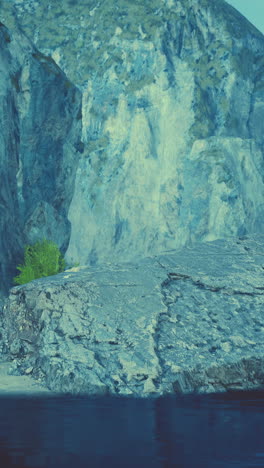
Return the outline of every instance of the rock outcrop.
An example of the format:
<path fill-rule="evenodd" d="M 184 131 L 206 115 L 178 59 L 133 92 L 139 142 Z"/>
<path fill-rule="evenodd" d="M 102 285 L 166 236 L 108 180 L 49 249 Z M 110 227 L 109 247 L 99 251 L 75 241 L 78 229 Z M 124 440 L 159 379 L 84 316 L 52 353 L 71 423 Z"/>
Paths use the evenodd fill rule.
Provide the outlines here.
<path fill-rule="evenodd" d="M 21 262 L 24 245 L 46 237 L 56 242 L 65 253 L 68 246 L 70 235 L 70 224 L 67 215 L 74 190 L 75 175 L 78 164 L 78 145 L 80 140 L 81 122 L 81 94 L 50 57 L 45 56 L 37 50 L 19 29 L 9 30 L 0 23 L 0 121 L 1 129 L 0 152 L 0 290 L 6 293 L 11 284 L 11 279 L 16 273 L 16 266 Z"/>
<path fill-rule="evenodd" d="M 264 388 L 264 235 L 251 238 L 235 238 L 195 244 L 191 247 L 147 258 L 137 263 L 110 264 L 72 269 L 55 276 L 36 280 L 26 285 L 12 288 L 2 312 L 5 330 L 5 343 L 9 358 L 13 358 L 13 369 L 15 373 L 24 373 L 30 367 L 33 377 L 40 379 L 52 390 L 65 393 L 109 394 L 141 396 L 155 396 L 179 392 L 183 393 L 196 392 L 201 393 L 256 389 Z"/>
<path fill-rule="evenodd" d="M 133 258 L 156 254 L 164 250 L 178 248 L 194 241 L 209 241 L 220 238 L 263 232 L 264 200 L 264 166 L 263 161 L 264 127 L 264 36 L 231 6 L 222 0 L 162 0 L 85 2 L 81 0 L 44 2 L 25 0 L 21 2 L 10 1 L 4 4 L 1 11 L 2 18 L 12 28 L 17 21 L 42 52 L 51 56 L 82 92 L 82 140 L 79 144 L 81 157 L 71 159 L 72 163 L 63 193 L 71 203 L 65 205 L 62 223 L 71 223 L 71 231 L 64 244 L 68 241 L 66 260 L 82 264 L 99 264 L 106 261 L 129 261 Z"/>
<path fill-rule="evenodd" d="M 75 393 L 104 393 L 143 396 L 179 392 L 209 392 L 263 387 L 263 313 L 264 123 L 264 36 L 224 0 L 165 0 L 84 2 L 80 0 L 47 2 L 10 0 L 1 3 L 0 46 L 0 259 L 1 291 L 7 294 L 17 265 L 21 260 L 24 245 L 46 237 L 59 245 L 68 263 L 77 262 L 86 266 L 11 289 L 1 313 L 0 351 L 13 359 L 13 371 L 19 374 L 32 368 L 32 375 L 56 391 Z"/>
<path fill-rule="evenodd" d="M 56 395 L 51 392 L 45 387 L 40 385 L 40 384 L 30 377 L 31 372 L 31 368 L 28 368 L 23 376 L 19 375 L 10 375 L 10 362 L 0 362 L 0 397 L 13 395 L 14 396 L 19 397 L 27 395 L 28 396 L 40 396 L 44 397 Z"/>

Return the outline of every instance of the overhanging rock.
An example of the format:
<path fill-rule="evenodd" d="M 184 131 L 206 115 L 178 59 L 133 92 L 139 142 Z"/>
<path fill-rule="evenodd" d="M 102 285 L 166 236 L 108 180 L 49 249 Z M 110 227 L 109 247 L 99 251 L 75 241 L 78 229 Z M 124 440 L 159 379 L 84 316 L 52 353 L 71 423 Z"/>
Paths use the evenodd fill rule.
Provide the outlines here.
<path fill-rule="evenodd" d="M 8 353 L 14 360 L 14 368 L 21 373 L 32 366 L 32 376 L 41 379 L 50 389 L 64 393 L 73 393 L 145 396 L 157 396 L 175 392 L 188 393 L 192 392 L 205 393 L 242 389 L 247 390 L 264 388 L 264 235 L 199 243 L 178 251 L 170 251 L 158 256 L 146 258 L 137 263 L 115 264 L 71 269 L 53 277 L 39 279 L 25 285 L 12 288 L 3 308 L 3 317 Z"/>

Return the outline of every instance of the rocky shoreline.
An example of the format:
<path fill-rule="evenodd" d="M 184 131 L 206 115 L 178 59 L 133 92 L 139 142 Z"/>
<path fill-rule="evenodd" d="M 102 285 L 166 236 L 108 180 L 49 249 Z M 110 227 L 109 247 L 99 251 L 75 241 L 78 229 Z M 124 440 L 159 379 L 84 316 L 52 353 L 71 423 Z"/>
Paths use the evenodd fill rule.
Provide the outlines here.
<path fill-rule="evenodd" d="M 11 289 L 2 310 L 2 317 L 5 333 L 3 339 L 8 358 L 13 359 L 13 373 L 24 375 L 31 368 L 30 376 L 39 380 L 52 391 L 73 394 L 100 395 L 104 394 L 143 397 L 157 396 L 176 393 L 206 393 L 260 389 L 264 389 L 264 279 L 264 236 L 240 237 L 198 244 L 144 259 L 138 262 L 74 268 L 52 277 L 44 278 Z"/>

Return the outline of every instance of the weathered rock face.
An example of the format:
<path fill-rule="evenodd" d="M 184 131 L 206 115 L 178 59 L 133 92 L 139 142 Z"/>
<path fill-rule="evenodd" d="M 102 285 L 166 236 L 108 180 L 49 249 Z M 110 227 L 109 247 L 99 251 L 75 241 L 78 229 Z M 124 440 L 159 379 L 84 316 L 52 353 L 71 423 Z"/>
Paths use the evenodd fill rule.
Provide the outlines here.
<path fill-rule="evenodd" d="M 15 267 L 20 262 L 24 244 L 46 237 L 54 241 L 65 251 L 69 243 L 70 225 L 67 215 L 73 193 L 75 176 L 78 163 L 78 144 L 80 140 L 81 120 L 81 94 L 67 78 L 52 59 L 41 54 L 19 30 L 14 28 L 11 33 L 3 24 L 0 24 L 0 122 L 1 128 L 0 151 L 0 261 L 1 291 L 6 293 L 12 276 L 16 273 Z"/>
<path fill-rule="evenodd" d="M 264 388 L 263 306 L 264 124 L 264 37 L 223 0 L 185 0 L 105 1 L 101 4 L 81 0 L 65 2 L 17 1 L 1 2 L 1 19 L 10 29 L 0 24 L 0 178 L 0 259 L 1 289 L 6 292 L 25 244 L 46 236 L 57 243 L 68 260 L 97 266 L 83 267 L 12 289 L 0 315 L 0 351 L 15 359 L 14 372 L 31 372 L 53 390 L 65 392 L 105 393 L 142 396 L 194 391 L 203 392 Z M 155 254 L 137 263 L 109 264 L 103 262 L 127 260 Z M 205 242 L 228 237 L 227 241 Z M 182 251 L 168 251 L 186 245 Z M 205 241 L 192 247 L 192 241 Z M 21 24 L 28 38 L 20 31 Z"/>
<path fill-rule="evenodd" d="M 222 0 L 182 0 L 131 2 L 124 0 L 114 3 L 108 0 L 102 4 L 81 1 L 54 2 L 8 2 L 2 9 L 3 18 L 11 25 L 15 22 L 10 9 L 26 32 L 43 52 L 52 56 L 83 93 L 82 124 L 83 154 L 78 163 L 74 192 L 69 210 L 65 212 L 65 222 L 71 221 L 71 232 L 66 257 L 69 262 L 78 261 L 82 264 L 93 264 L 114 259 L 122 261 L 186 245 L 191 241 L 205 241 L 263 231 L 264 199 L 264 166 L 263 162 L 264 138 L 264 36 L 232 7 Z"/>
<path fill-rule="evenodd" d="M 13 288 L 1 313 L 6 332 L 6 343 L 10 356 L 15 359 L 13 369 L 22 373 L 31 367 L 34 378 L 41 378 L 50 389 L 63 392 L 97 394 L 106 393 L 124 395 L 147 396 L 178 392 L 187 393 L 192 391 L 203 393 L 231 390 L 264 388 L 264 346 L 263 342 L 264 324 L 264 235 L 252 238 L 236 238 L 196 244 L 192 247 L 147 258 L 137 263 L 113 264 L 73 269 L 52 277 L 39 279 L 26 285 Z"/>
<path fill-rule="evenodd" d="M 82 122 L 82 138 L 85 145 L 82 156 L 79 160 L 73 197 L 67 214 L 72 228 L 66 257 L 69 262 L 78 261 L 82 264 L 93 264 L 114 259 L 121 261 L 186 245 L 191 241 L 205 241 L 263 231 L 264 200 L 264 166 L 263 162 L 264 140 L 264 36 L 232 7 L 222 0 L 172 0 L 118 1 L 106 0 L 101 4 L 79 0 L 66 2 L 26 1 L 5 3 L 2 10 L 3 18 L 11 25 L 15 18 L 11 14 L 11 5 L 19 22 L 41 51 L 52 56 L 83 93 Z"/>

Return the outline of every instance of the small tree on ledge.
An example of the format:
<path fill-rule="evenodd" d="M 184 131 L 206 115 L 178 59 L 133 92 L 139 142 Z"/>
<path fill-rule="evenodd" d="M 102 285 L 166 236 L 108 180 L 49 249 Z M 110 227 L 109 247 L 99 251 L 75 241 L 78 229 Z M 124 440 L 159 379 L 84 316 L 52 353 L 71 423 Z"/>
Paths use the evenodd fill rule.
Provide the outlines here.
<path fill-rule="evenodd" d="M 24 258 L 24 264 L 16 267 L 21 272 L 18 276 L 14 277 L 14 283 L 21 285 L 38 278 L 50 276 L 57 274 L 65 270 L 65 261 L 57 245 L 51 241 L 44 239 L 43 241 L 39 241 L 32 245 L 28 245 L 25 247 Z"/>

